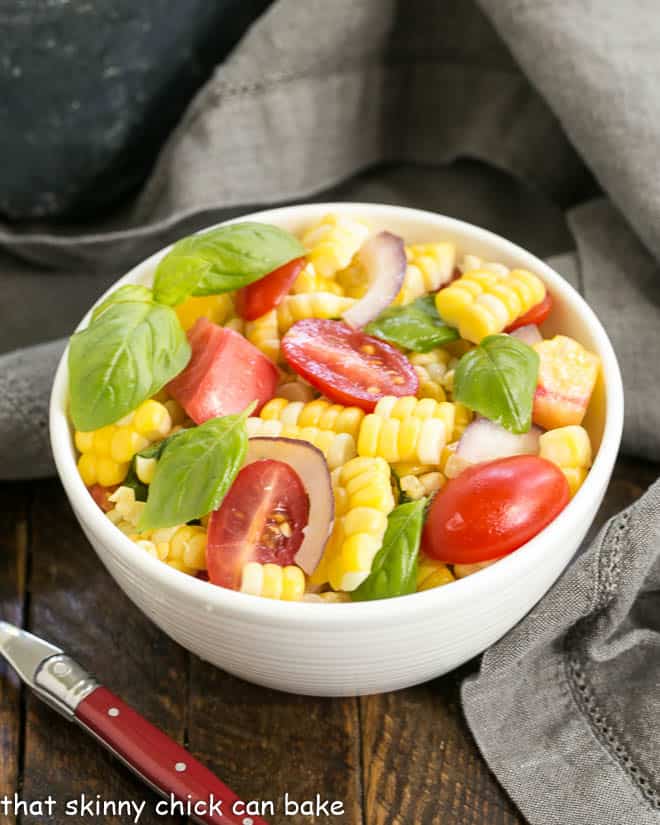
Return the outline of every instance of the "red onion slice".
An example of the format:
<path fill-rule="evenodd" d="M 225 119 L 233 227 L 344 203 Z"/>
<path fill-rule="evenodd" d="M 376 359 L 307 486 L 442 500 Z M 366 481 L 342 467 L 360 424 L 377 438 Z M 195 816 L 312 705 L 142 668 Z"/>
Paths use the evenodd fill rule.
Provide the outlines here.
<path fill-rule="evenodd" d="M 249 439 L 245 465 L 264 459 L 280 461 L 289 465 L 299 476 L 309 496 L 310 507 L 308 523 L 303 531 L 304 535 L 303 541 L 294 558 L 296 563 L 309 575 L 313 573 L 321 558 L 334 523 L 334 498 L 329 470 L 322 452 L 309 443 L 301 440 L 287 438 L 255 437 Z"/>
<path fill-rule="evenodd" d="M 538 454 L 539 450 L 539 438 L 543 430 L 533 425 L 527 433 L 519 434 L 512 433 L 501 426 L 485 418 L 478 418 L 468 426 L 461 437 L 455 454 L 469 464 L 475 464 L 515 455 Z"/>
<path fill-rule="evenodd" d="M 537 325 L 529 324 L 517 328 L 510 333 L 510 335 L 517 338 L 527 345 L 531 346 L 543 340 L 542 336 Z"/>
<path fill-rule="evenodd" d="M 343 314 L 343 319 L 353 328 L 361 328 L 376 317 L 390 305 L 400 291 L 405 276 L 407 263 L 403 238 L 386 231 L 382 231 L 365 242 L 358 253 L 358 258 L 366 273 L 370 286 L 365 295 Z"/>

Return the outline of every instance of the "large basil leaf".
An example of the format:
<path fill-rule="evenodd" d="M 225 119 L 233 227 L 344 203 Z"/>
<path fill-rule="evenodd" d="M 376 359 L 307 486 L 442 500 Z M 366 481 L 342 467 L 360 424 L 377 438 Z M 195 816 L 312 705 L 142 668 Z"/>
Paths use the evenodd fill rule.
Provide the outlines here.
<path fill-rule="evenodd" d="M 390 513 L 382 546 L 374 558 L 371 572 L 362 584 L 350 594 L 352 599 L 356 601 L 381 599 L 393 597 L 415 592 L 419 549 L 428 499 L 420 499 L 399 505 Z"/>
<path fill-rule="evenodd" d="M 118 302 L 133 301 L 153 301 L 152 290 L 146 286 L 133 284 L 126 284 L 113 291 L 107 298 L 92 311 L 91 320 L 94 321 L 100 315 L 110 306 Z"/>
<path fill-rule="evenodd" d="M 187 237 L 177 242 L 169 253 L 159 262 L 154 281 L 154 294 L 157 301 L 171 305 L 179 304 L 190 295 L 196 296 L 218 294 L 234 290 L 258 280 L 282 265 L 304 254 L 305 250 L 293 235 L 275 226 L 252 222 L 243 222 L 213 229 L 207 232 Z"/>
<path fill-rule="evenodd" d="M 454 398 L 476 412 L 497 423 L 513 433 L 523 433 L 530 430 L 533 400 L 537 384 L 539 356 L 532 348 L 515 337 L 503 333 L 485 337 L 477 347 L 463 355 L 455 371 L 454 384 Z"/>
<path fill-rule="evenodd" d="M 436 309 L 433 295 L 419 298 L 407 305 L 388 308 L 365 327 L 365 332 L 373 336 L 398 346 L 418 352 L 425 352 L 459 338 L 457 331 L 443 322 Z"/>
<path fill-rule="evenodd" d="M 84 330 L 75 334 L 71 340 L 68 359 L 70 383 L 70 409 L 73 422 L 77 430 L 90 431 L 115 422 L 157 392 L 187 366 L 192 351 L 175 312 L 169 307 L 146 301 L 123 301 L 111 304 Z"/>
<path fill-rule="evenodd" d="M 181 434 L 167 443 L 160 456 L 153 480 L 149 486 L 148 498 L 139 523 L 140 531 L 173 526 L 199 518 L 217 508 L 234 480 L 244 460 L 247 448 L 247 434 L 245 422 L 249 410 L 237 415 L 231 415 L 212 419 L 199 426 L 185 430 Z"/>

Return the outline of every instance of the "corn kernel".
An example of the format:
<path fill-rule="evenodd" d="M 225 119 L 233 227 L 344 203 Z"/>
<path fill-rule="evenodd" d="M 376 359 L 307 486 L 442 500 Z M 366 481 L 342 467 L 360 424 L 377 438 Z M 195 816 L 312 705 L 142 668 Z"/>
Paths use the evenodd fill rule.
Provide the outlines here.
<path fill-rule="evenodd" d="M 119 463 L 130 462 L 138 451 L 145 449 L 149 445 L 149 441 L 145 436 L 141 435 L 128 427 L 118 427 L 114 433 L 111 440 L 110 455 L 113 460 Z"/>
<path fill-rule="evenodd" d="M 158 462 L 156 458 L 146 458 L 138 455 L 135 460 L 135 471 L 138 478 L 142 483 L 148 485 L 152 483 L 156 470 Z"/>
<path fill-rule="evenodd" d="M 78 460 L 78 471 L 84 483 L 88 487 L 98 483 L 98 477 L 97 458 L 94 453 L 83 453 Z"/>
<path fill-rule="evenodd" d="M 94 449 L 93 445 L 94 441 L 94 432 L 86 432 L 76 431 L 74 435 L 74 440 L 76 447 L 80 453 L 91 453 Z"/>
<path fill-rule="evenodd" d="M 133 425 L 136 432 L 147 437 L 151 441 L 157 440 L 167 435 L 172 427 L 172 423 L 170 415 L 166 407 L 162 404 L 153 400 L 147 400 L 140 405 L 135 412 Z"/>
<path fill-rule="evenodd" d="M 96 466 L 98 483 L 106 487 L 117 485 L 124 481 L 130 467 L 129 463 L 123 463 L 117 462 L 108 457 L 102 456 L 97 458 L 97 462 Z"/>

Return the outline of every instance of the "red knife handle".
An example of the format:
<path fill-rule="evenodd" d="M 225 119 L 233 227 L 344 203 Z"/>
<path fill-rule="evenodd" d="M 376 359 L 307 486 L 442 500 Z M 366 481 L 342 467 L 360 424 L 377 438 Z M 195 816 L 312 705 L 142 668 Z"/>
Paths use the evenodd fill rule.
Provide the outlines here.
<path fill-rule="evenodd" d="M 78 721 L 89 730 L 111 751 L 162 795 L 168 798 L 172 795 L 187 806 L 196 820 L 209 825 L 266 825 L 265 819 L 245 813 L 245 807 L 236 795 L 209 770 L 191 756 L 191 754 L 104 687 L 98 687 L 79 704 L 75 712 Z M 210 805 L 216 803 L 215 809 Z"/>

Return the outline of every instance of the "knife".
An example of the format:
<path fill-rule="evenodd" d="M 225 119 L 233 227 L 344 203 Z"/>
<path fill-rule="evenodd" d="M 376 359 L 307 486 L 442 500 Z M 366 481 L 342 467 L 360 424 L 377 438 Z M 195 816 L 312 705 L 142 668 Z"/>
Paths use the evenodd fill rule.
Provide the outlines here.
<path fill-rule="evenodd" d="M 245 815 L 246 807 L 236 795 L 186 750 L 101 685 L 76 662 L 59 648 L 19 628 L 0 620 L 0 652 L 26 684 L 47 704 L 67 719 L 76 723 L 89 733 L 154 790 L 167 799 L 173 797 L 184 804 L 192 819 L 204 825 L 267 825 L 265 820 L 255 815 Z"/>

